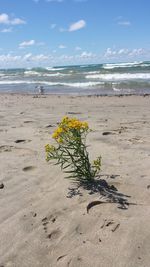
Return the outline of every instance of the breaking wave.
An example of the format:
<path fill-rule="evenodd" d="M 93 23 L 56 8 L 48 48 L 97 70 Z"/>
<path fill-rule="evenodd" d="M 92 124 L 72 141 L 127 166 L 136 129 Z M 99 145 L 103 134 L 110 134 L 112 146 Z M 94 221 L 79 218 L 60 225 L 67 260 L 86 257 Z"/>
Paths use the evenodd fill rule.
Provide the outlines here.
<path fill-rule="evenodd" d="M 118 80 L 116 81 L 129 80 L 137 80 L 141 79 L 145 80 L 150 79 L 150 73 L 112 73 L 110 74 L 102 74 L 90 75 L 86 75 L 86 78 L 89 79 L 99 79 L 103 81 L 111 81 Z"/>

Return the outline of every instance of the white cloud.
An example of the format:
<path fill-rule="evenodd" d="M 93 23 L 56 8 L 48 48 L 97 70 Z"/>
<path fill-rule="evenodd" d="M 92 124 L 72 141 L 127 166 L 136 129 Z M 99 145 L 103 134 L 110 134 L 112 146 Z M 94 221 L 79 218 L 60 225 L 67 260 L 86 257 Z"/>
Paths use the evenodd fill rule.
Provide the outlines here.
<path fill-rule="evenodd" d="M 80 20 L 76 22 L 72 24 L 71 24 L 68 31 L 70 32 L 79 30 L 85 27 L 86 26 L 86 22 L 84 20 Z"/>
<path fill-rule="evenodd" d="M 39 62 L 43 61 L 47 61 L 50 57 L 49 55 L 39 54 L 40 55 L 36 55 L 32 57 L 32 60 L 35 61 L 41 61 Z"/>
<path fill-rule="evenodd" d="M 21 58 L 21 56 L 12 56 L 10 53 L 6 55 L 4 54 L 5 55 L 0 55 L 0 63 L 3 63 L 4 65 L 7 64 L 5 65 L 10 64 L 11 64 L 15 62 L 20 60 Z"/>
<path fill-rule="evenodd" d="M 148 54 L 148 51 L 144 50 L 146 49 L 141 48 L 129 49 L 123 48 L 118 50 L 114 50 L 110 48 L 107 48 L 104 54 L 104 58 L 105 58 L 109 59 L 114 58 L 118 59 L 123 57 L 128 58 L 139 56 L 141 55 L 144 56 Z"/>
<path fill-rule="evenodd" d="M 27 23 L 23 20 L 19 18 L 16 18 L 10 21 L 11 26 L 12 25 L 16 25 L 25 24 Z"/>
<path fill-rule="evenodd" d="M 28 41 L 24 41 L 18 45 L 20 46 L 18 47 L 22 48 L 34 45 L 35 44 L 35 40 L 30 40 Z"/>
<path fill-rule="evenodd" d="M 71 55 L 62 55 L 58 58 L 57 59 L 57 60 L 68 61 L 72 60 L 74 57 Z"/>
<path fill-rule="evenodd" d="M 96 54 L 95 56 L 92 52 L 87 52 L 85 51 L 80 54 L 73 55 L 63 54 L 59 55 L 55 53 L 57 51 L 53 51 L 52 54 L 38 54 L 26 53 L 23 55 L 17 55 L 9 53 L 10 54 L 1 54 L 0 57 L 0 67 L 2 68 L 21 67 L 46 66 L 50 65 L 69 64 L 77 64 L 91 62 L 95 62 L 96 58 Z"/>
<path fill-rule="evenodd" d="M 4 54 L 0 55 L 0 67 L 3 68 L 7 67 L 8 68 L 16 66 L 18 67 L 33 66 L 38 66 L 42 64 L 48 64 L 49 61 L 53 61 L 53 57 L 51 55 L 47 55 L 41 54 L 34 55 L 30 53 L 26 54 L 21 56 L 22 55 L 13 55 L 10 53 L 6 54 Z"/>
<path fill-rule="evenodd" d="M 41 54 L 35 55 L 31 54 L 33 53 L 27 53 L 29 54 L 25 54 L 22 58 L 23 61 L 33 61 L 31 62 L 40 61 L 44 61 L 48 60 L 50 56 L 48 55 Z"/>
<path fill-rule="evenodd" d="M 0 24 L 9 24 L 9 16 L 7 14 L 3 13 L 4 14 L 0 14 Z"/>
<path fill-rule="evenodd" d="M 25 24 L 27 23 L 23 20 L 19 18 L 10 18 L 8 14 L 4 13 L 0 14 L 0 24 L 11 25 L 16 25 Z"/>
<path fill-rule="evenodd" d="M 124 16 L 119 16 L 114 19 L 118 25 L 127 27 L 130 26 L 131 26 L 131 24 L 130 20 L 129 20 L 125 18 L 122 17 Z"/>
<path fill-rule="evenodd" d="M 118 25 L 127 26 L 131 26 L 131 22 L 129 21 L 120 21 L 119 20 Z"/>
<path fill-rule="evenodd" d="M 6 29 L 2 29 L 1 32 L 3 33 L 7 33 L 12 32 L 12 28 L 4 28 Z"/>
<path fill-rule="evenodd" d="M 67 32 L 65 31 L 71 32 L 79 30 L 85 27 L 86 25 L 86 24 L 85 20 L 80 20 L 78 21 L 73 23 L 67 28 L 60 27 L 59 30 L 61 32 Z"/>
<path fill-rule="evenodd" d="M 76 56 L 81 59 L 85 59 L 94 58 L 96 55 L 91 52 L 84 51 L 79 55 Z"/>
<path fill-rule="evenodd" d="M 104 57 L 108 57 L 107 58 L 114 56 L 116 53 L 116 51 L 114 51 L 110 48 L 107 48 L 105 54 L 104 52 Z"/>
<path fill-rule="evenodd" d="M 32 53 L 27 53 L 29 54 L 24 55 L 23 59 L 25 60 L 29 60 L 32 56 Z"/>
<path fill-rule="evenodd" d="M 140 49 L 134 49 L 129 52 L 129 56 L 134 57 L 135 56 L 144 55 L 146 51 L 142 48 L 138 48 Z"/>
<path fill-rule="evenodd" d="M 128 51 L 130 50 L 123 48 L 117 51 L 118 55 L 126 55 L 130 52 Z"/>
<path fill-rule="evenodd" d="M 78 46 L 77 47 L 76 45 L 75 50 L 78 51 L 82 50 L 82 48 Z"/>
<path fill-rule="evenodd" d="M 61 44 L 57 47 L 60 49 L 65 49 L 67 47 L 65 45 Z"/>

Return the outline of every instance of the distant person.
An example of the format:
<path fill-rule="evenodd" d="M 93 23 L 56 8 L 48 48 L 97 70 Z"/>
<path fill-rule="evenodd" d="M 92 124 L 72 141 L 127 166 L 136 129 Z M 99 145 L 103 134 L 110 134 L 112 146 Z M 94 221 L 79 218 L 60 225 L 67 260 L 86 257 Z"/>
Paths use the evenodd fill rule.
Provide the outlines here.
<path fill-rule="evenodd" d="M 42 86 L 39 87 L 39 92 L 41 95 L 44 94 L 44 87 Z"/>

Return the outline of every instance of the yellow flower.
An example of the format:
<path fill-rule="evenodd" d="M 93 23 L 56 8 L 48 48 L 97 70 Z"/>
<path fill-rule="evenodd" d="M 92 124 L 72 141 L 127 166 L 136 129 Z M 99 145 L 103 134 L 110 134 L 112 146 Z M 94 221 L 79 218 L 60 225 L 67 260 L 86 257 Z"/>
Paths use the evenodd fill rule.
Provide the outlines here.
<path fill-rule="evenodd" d="M 52 136 L 52 138 L 54 138 L 57 142 L 62 143 L 63 141 L 63 134 L 67 135 L 72 132 L 73 129 L 77 130 L 81 131 L 80 130 L 86 131 L 90 128 L 89 127 L 87 122 L 83 122 L 75 118 L 70 118 L 66 116 L 65 115 L 59 125 L 59 126 L 54 132 Z"/>
<path fill-rule="evenodd" d="M 66 116 L 64 116 L 61 122 L 61 124 L 67 124 L 69 120 L 70 119 Z"/>
<path fill-rule="evenodd" d="M 64 131 L 62 127 L 58 127 L 55 131 L 52 136 L 52 138 L 56 139 L 60 137 L 61 133 L 63 133 L 63 131 Z"/>
<path fill-rule="evenodd" d="M 69 129 L 77 129 L 79 129 L 77 130 L 83 129 L 87 130 L 89 127 L 87 122 L 83 122 L 78 120 L 79 119 L 73 118 L 64 117 L 61 123 L 62 125 L 62 127 L 67 127 L 69 131 Z"/>
<path fill-rule="evenodd" d="M 47 144 L 46 146 L 45 144 L 45 151 L 48 152 L 46 153 L 51 152 L 55 150 L 55 147 L 52 145 Z"/>
<path fill-rule="evenodd" d="M 80 121 L 74 120 L 70 121 L 68 124 L 68 128 L 77 129 L 81 129 L 82 125 Z"/>
<path fill-rule="evenodd" d="M 82 122 L 82 128 L 89 129 L 88 123 L 86 122 Z"/>

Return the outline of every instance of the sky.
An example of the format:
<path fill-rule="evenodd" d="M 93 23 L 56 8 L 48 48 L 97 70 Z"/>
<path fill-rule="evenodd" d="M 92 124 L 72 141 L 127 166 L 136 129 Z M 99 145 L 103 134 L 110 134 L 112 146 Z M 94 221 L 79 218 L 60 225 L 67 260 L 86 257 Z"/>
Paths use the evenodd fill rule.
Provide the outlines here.
<path fill-rule="evenodd" d="M 126 62 L 150 60 L 150 0 L 0 0 L 0 68 L 40 67 L 67 65 L 90 64 L 113 62 Z"/>

